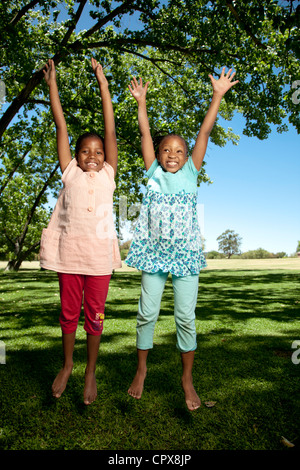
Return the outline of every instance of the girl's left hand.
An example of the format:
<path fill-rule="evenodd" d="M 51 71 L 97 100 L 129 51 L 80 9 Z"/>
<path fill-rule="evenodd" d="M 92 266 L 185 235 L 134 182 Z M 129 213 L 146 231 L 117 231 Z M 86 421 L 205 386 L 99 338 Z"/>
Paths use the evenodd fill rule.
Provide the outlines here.
<path fill-rule="evenodd" d="M 92 67 L 94 72 L 97 79 L 100 84 L 108 84 L 107 80 L 103 72 L 102 66 L 93 58 L 91 60 Z"/>
<path fill-rule="evenodd" d="M 236 73 L 237 72 L 232 72 L 232 69 L 229 69 L 229 70 L 225 76 L 225 67 L 223 67 L 220 77 L 218 80 L 214 79 L 214 78 L 210 73 L 209 77 L 211 81 L 213 88 L 213 92 L 217 94 L 219 94 L 223 96 L 230 88 L 239 82 L 239 80 L 232 81 Z"/>
<path fill-rule="evenodd" d="M 56 81 L 56 74 L 54 62 L 52 59 L 49 59 L 48 63 L 46 63 L 44 68 L 43 71 L 44 77 L 47 84 L 49 86 L 51 83 Z"/>

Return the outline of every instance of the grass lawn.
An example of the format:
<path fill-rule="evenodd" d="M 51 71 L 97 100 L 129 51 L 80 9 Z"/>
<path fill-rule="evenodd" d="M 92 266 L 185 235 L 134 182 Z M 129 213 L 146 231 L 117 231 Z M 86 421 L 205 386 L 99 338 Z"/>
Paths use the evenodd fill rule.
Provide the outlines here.
<path fill-rule="evenodd" d="M 292 342 L 300 339 L 300 301 L 299 290 L 300 270 L 276 269 L 206 269 L 200 276 L 197 316 L 198 346 L 194 369 L 194 384 L 202 401 L 202 407 L 193 413 L 187 412 L 180 384 L 181 370 L 180 356 L 175 346 L 172 285 L 168 279 L 161 307 L 161 314 L 155 330 L 155 347 L 149 354 L 148 373 L 142 400 L 135 400 L 126 393 L 136 368 L 135 334 L 136 312 L 140 289 L 140 274 L 135 272 L 117 272 L 112 279 L 106 307 L 106 315 L 97 369 L 98 397 L 95 403 L 87 407 L 82 404 L 86 350 L 86 337 L 80 320 L 74 354 L 74 369 L 66 390 L 58 401 L 51 397 L 51 384 L 61 365 L 62 356 L 61 335 L 58 319 L 60 308 L 56 273 L 36 270 L 22 270 L 18 273 L 0 273 L 0 337 L 6 348 L 6 364 L 0 364 L 1 391 L 0 442 L 1 450 L 224 450 L 281 450 L 289 453 L 300 448 L 300 365 L 292 362 Z M 282 436 L 295 445 L 293 449 L 282 444 Z M 210 408 L 204 404 L 210 400 L 216 403 Z"/>

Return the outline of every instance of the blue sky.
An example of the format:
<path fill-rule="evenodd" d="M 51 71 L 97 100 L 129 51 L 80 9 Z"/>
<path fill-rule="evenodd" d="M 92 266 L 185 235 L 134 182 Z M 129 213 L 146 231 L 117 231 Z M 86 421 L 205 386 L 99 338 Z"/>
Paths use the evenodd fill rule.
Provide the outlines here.
<path fill-rule="evenodd" d="M 295 129 L 291 127 L 287 133 L 277 134 L 275 127 L 268 139 L 263 141 L 253 137 L 249 138 L 243 135 L 244 120 L 242 116 L 238 115 L 231 121 L 225 125 L 232 127 L 234 132 L 240 135 L 240 140 L 238 146 L 228 144 L 222 148 L 209 144 L 205 159 L 207 163 L 206 171 L 214 184 L 202 184 L 199 189 L 198 200 L 201 215 L 200 220 L 205 222 L 202 230 L 205 241 L 205 251 L 218 250 L 218 243 L 216 238 L 227 229 L 233 230 L 242 237 L 241 252 L 262 248 L 274 253 L 283 251 L 290 255 L 296 251 L 297 243 L 300 238 L 300 219 L 299 215 L 300 193 L 300 138 Z"/>

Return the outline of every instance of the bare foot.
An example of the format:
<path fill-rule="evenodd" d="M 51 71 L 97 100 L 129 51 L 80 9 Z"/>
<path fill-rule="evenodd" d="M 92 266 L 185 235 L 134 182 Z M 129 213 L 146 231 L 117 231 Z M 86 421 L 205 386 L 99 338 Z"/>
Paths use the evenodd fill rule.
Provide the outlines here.
<path fill-rule="evenodd" d="M 71 374 L 72 370 L 72 366 L 64 366 L 60 371 L 56 377 L 52 385 L 52 395 L 56 398 L 60 398 L 66 387 L 69 377 Z"/>
<path fill-rule="evenodd" d="M 97 397 L 97 387 L 95 373 L 86 371 L 85 376 L 84 400 L 84 405 L 89 405 L 95 401 Z"/>
<path fill-rule="evenodd" d="M 128 394 L 132 396 L 132 397 L 136 399 L 140 399 L 141 398 L 144 386 L 144 382 L 146 375 L 147 369 L 145 370 L 137 370 L 136 374 L 130 387 L 128 390 Z"/>
<path fill-rule="evenodd" d="M 192 382 L 192 378 L 182 378 L 182 387 L 184 391 L 186 404 L 189 410 L 189 411 L 193 411 L 197 409 L 201 406 L 201 401 L 197 394 L 195 390 Z"/>

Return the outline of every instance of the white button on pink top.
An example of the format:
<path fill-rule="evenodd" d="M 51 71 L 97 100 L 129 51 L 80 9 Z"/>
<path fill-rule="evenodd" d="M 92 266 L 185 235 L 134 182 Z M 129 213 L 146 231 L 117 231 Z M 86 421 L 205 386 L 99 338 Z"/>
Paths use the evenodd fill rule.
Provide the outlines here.
<path fill-rule="evenodd" d="M 113 220 L 113 193 L 115 189 L 114 172 L 113 168 L 105 162 L 102 169 L 98 172 L 83 172 L 77 164 L 77 159 L 73 159 L 65 170 L 62 176 L 63 187 L 61 191 L 47 228 L 43 230 L 41 242 L 40 259 L 41 267 L 59 272 L 78 274 L 99 275 L 111 274 L 112 270 L 122 266 L 119 250 L 118 242 Z"/>

